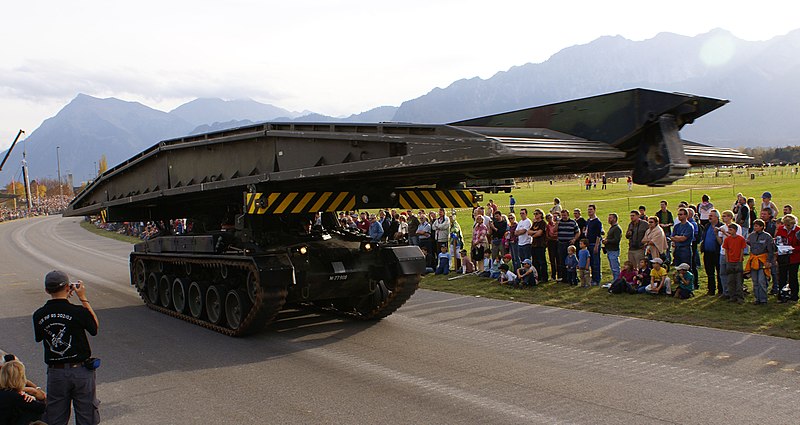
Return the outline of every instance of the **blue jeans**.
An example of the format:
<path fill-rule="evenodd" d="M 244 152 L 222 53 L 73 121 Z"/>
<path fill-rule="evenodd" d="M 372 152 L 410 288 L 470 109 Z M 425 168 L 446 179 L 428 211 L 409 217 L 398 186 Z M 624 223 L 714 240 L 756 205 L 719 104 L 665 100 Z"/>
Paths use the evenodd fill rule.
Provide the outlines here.
<path fill-rule="evenodd" d="M 761 269 L 755 270 L 751 270 L 750 274 L 753 284 L 753 290 L 755 298 L 757 302 L 766 303 L 767 301 L 767 289 L 768 281 L 767 281 L 763 266 Z"/>
<path fill-rule="evenodd" d="M 595 244 L 589 244 L 588 248 L 590 255 L 591 281 L 594 284 L 599 284 L 601 279 L 600 262 L 600 248 Z M 595 252 L 595 248 L 596 246 L 599 252 Z"/>
<path fill-rule="evenodd" d="M 607 256 L 610 268 L 612 273 L 613 279 L 612 281 L 616 281 L 619 277 L 620 273 L 620 266 L 619 259 L 620 251 L 607 251 Z"/>
<path fill-rule="evenodd" d="M 725 296 L 729 296 L 727 282 L 728 281 L 727 266 L 728 262 L 727 261 L 726 254 L 720 254 L 720 268 L 719 273 L 720 283 L 722 286 L 722 294 Z"/>
<path fill-rule="evenodd" d="M 674 258 L 673 264 L 677 266 L 681 264 L 681 263 L 685 263 L 691 267 L 692 263 L 692 250 L 690 245 L 685 246 L 677 246 L 673 252 Z"/>
<path fill-rule="evenodd" d="M 512 262 L 514 269 L 514 270 L 518 270 L 521 266 L 521 260 L 519 254 L 519 247 L 517 243 L 510 242 L 509 244 L 512 257 Z"/>
<path fill-rule="evenodd" d="M 532 255 L 532 248 L 530 244 L 526 244 L 528 245 L 518 245 L 518 253 L 520 260 L 520 262 L 526 259 L 531 259 Z"/>
<path fill-rule="evenodd" d="M 442 274 L 446 275 L 449 274 L 450 269 L 449 264 L 449 259 L 445 258 L 440 258 L 439 261 L 438 265 L 435 271 L 436 276 L 437 275 Z"/>

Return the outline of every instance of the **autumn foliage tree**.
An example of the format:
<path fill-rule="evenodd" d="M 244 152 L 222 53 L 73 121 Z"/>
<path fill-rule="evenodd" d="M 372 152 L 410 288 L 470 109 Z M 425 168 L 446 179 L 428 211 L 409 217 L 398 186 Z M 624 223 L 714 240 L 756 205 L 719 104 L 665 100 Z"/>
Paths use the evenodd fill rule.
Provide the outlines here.
<path fill-rule="evenodd" d="M 108 170 L 108 166 L 107 159 L 105 154 L 103 154 L 100 159 L 99 163 L 98 164 L 98 175 L 102 174 L 103 173 Z"/>

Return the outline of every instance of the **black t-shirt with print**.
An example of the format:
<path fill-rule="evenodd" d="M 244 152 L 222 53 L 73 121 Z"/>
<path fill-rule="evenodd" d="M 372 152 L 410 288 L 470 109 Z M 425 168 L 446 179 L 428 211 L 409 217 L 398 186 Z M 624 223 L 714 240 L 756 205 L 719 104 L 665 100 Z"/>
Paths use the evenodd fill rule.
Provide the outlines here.
<path fill-rule="evenodd" d="M 50 364 L 79 363 L 91 357 L 91 351 L 86 334 L 86 331 L 93 336 L 97 334 L 97 326 L 90 312 L 85 308 L 71 303 L 65 299 L 51 299 L 33 314 L 33 322 L 36 342 L 43 341 L 45 363 Z"/>

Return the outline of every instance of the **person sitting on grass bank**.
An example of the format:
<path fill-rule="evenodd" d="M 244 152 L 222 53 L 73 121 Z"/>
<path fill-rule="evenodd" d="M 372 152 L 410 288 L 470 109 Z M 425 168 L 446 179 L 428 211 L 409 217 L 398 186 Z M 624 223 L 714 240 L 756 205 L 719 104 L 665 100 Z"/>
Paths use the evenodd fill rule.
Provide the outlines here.
<path fill-rule="evenodd" d="M 466 250 L 462 248 L 461 253 L 461 274 L 470 274 L 475 272 L 475 266 L 473 262 L 468 255 Z"/>
<path fill-rule="evenodd" d="M 440 253 L 438 254 L 437 265 L 435 272 L 436 275 L 442 274 L 445 275 L 449 274 L 450 269 L 451 257 L 450 253 L 448 252 L 448 248 L 446 244 L 440 246 Z"/>
<path fill-rule="evenodd" d="M 682 263 L 676 267 L 675 282 L 679 285 L 674 294 L 675 298 L 686 299 L 693 296 L 694 284 L 694 277 L 690 271 L 689 272 L 690 267 L 687 263 Z"/>
<path fill-rule="evenodd" d="M 650 261 L 654 267 L 650 271 L 650 284 L 643 288 L 645 290 L 639 289 L 639 293 L 647 293 L 655 295 L 660 294 L 672 295 L 670 278 L 667 275 L 667 271 L 663 266 L 663 260 L 660 258 L 655 258 Z"/>
<path fill-rule="evenodd" d="M 526 259 L 522 261 L 522 267 L 517 270 L 517 280 L 518 285 L 523 286 L 532 287 L 536 285 L 538 280 L 536 268 L 532 267 L 532 263 L 530 259 Z"/>
<path fill-rule="evenodd" d="M 634 279 L 634 283 L 633 287 L 639 292 L 644 292 L 639 290 L 649 285 L 650 281 L 650 269 L 648 260 L 642 258 L 639 262 Z"/>
<path fill-rule="evenodd" d="M 517 285 L 516 279 L 517 277 L 514 273 L 510 271 L 507 264 L 503 263 L 499 267 L 501 273 L 498 279 L 498 283 L 511 286 L 516 287 Z"/>

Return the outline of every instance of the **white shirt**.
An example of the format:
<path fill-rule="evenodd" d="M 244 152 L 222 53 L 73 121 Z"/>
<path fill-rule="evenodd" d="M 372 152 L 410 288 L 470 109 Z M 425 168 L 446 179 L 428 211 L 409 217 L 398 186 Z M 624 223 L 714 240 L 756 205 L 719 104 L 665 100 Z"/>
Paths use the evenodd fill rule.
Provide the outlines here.
<path fill-rule="evenodd" d="M 532 227 L 531 219 L 527 218 L 518 222 L 516 230 L 527 230 L 522 234 L 518 236 L 518 245 L 522 246 L 526 245 L 530 245 L 532 241 L 532 237 L 526 232 Z"/>

